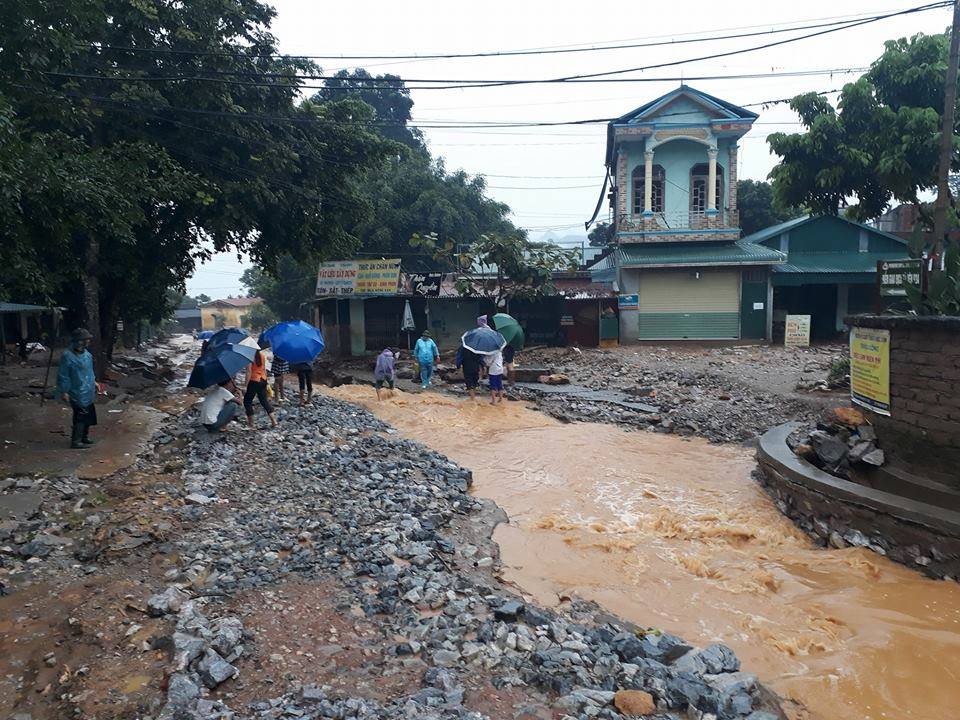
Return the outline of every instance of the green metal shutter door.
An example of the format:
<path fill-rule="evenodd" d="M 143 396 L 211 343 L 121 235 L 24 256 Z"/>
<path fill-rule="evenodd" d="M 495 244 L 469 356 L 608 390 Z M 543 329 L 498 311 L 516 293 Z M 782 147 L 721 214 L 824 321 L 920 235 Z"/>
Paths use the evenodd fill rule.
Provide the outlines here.
<path fill-rule="evenodd" d="M 646 340 L 671 339 L 736 339 L 739 333 L 739 272 L 700 272 L 698 279 L 693 271 L 674 272 L 643 272 L 640 276 L 639 299 L 639 338 Z"/>

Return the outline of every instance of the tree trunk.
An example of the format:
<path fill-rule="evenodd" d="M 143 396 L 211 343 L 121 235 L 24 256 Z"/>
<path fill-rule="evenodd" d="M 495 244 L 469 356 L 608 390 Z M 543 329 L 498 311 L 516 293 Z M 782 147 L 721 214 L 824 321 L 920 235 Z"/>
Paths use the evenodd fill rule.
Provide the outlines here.
<path fill-rule="evenodd" d="M 93 356 L 96 376 L 102 380 L 106 364 L 101 332 L 99 271 L 100 249 L 100 240 L 95 237 L 88 237 L 84 256 L 83 279 L 84 325 L 92 337 L 90 343 L 90 351 Z"/>

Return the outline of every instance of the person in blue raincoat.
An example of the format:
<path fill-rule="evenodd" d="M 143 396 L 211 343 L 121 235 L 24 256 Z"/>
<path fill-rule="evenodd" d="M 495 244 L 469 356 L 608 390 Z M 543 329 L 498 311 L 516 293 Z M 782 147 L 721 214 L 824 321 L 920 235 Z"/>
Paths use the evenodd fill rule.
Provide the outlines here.
<path fill-rule="evenodd" d="M 73 411 L 71 441 L 70 447 L 76 449 L 87 449 L 95 442 L 89 438 L 89 428 L 97 424 L 95 401 L 99 387 L 95 378 L 93 358 L 87 347 L 92 336 L 85 328 L 78 328 L 71 333 L 71 346 L 63 352 L 59 365 L 57 391 L 62 400 L 70 404 Z"/>
<path fill-rule="evenodd" d="M 430 385 L 434 364 L 439 357 L 439 351 L 437 346 L 428 330 L 424 330 L 422 336 L 417 341 L 414 347 L 414 353 L 420 368 L 420 373 L 423 390 Z"/>

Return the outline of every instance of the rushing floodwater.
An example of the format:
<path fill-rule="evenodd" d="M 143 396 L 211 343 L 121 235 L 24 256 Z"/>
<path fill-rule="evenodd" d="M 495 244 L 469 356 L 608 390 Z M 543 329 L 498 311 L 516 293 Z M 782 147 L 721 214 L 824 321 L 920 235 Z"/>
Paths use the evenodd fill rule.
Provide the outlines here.
<path fill-rule="evenodd" d="M 755 466 L 751 451 L 597 424 L 561 424 L 516 402 L 493 407 L 434 394 L 403 395 L 378 404 L 370 387 L 344 386 L 328 392 L 340 398 L 361 402 L 408 437 L 422 442 L 474 471 L 474 494 L 494 500 L 511 518 L 494 533 L 502 552 L 503 577 L 543 604 L 556 605 L 564 595 L 591 599 L 637 624 L 663 628 L 699 644 L 722 640 L 736 650 L 747 670 L 755 671 L 777 692 L 806 706 L 794 716 L 822 720 L 946 720 L 960 715 L 960 584 L 931 580 L 864 549 L 828 550 L 817 548 L 780 513 L 749 475 Z"/>

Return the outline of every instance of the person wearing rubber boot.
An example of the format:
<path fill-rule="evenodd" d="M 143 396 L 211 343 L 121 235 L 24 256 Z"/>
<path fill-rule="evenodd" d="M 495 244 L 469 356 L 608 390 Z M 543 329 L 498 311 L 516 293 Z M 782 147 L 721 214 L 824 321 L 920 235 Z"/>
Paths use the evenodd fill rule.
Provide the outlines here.
<path fill-rule="evenodd" d="M 89 428 L 97 424 L 95 401 L 99 387 L 95 378 L 93 358 L 87 347 L 92 336 L 85 328 L 78 328 L 71 333 L 71 346 L 64 352 L 59 363 L 57 391 L 63 401 L 71 405 L 73 412 L 72 420 L 71 449 L 87 449 L 95 443 L 89 437 Z"/>

